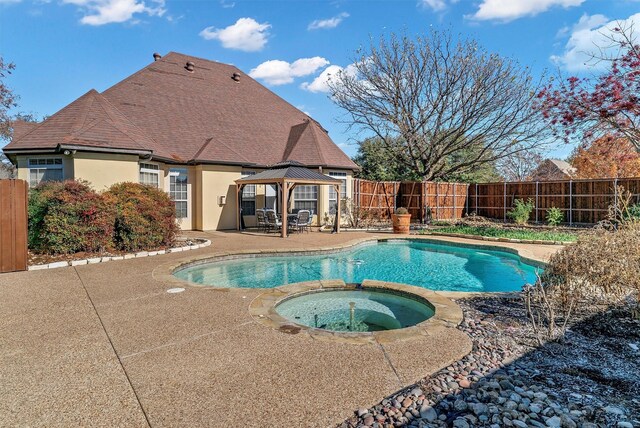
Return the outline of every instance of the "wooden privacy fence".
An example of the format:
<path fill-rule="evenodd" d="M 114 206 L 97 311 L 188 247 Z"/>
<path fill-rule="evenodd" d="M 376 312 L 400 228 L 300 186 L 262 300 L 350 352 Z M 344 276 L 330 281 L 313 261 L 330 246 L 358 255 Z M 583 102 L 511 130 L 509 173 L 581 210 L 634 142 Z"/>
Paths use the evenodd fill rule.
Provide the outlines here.
<path fill-rule="evenodd" d="M 24 270 L 27 270 L 27 183 L 23 180 L 0 179 L 0 273 Z"/>
<path fill-rule="evenodd" d="M 532 200 L 535 208 L 530 217 L 531 222 L 544 222 L 547 210 L 553 207 L 559 208 L 563 212 L 565 221 L 570 224 L 594 224 L 604 219 L 607 215 L 609 206 L 614 205 L 619 197 L 625 197 L 618 192 L 619 186 L 632 195 L 632 203 L 640 202 L 640 178 L 627 178 L 623 179 L 593 179 L 531 182 L 515 182 L 470 184 L 469 189 L 466 212 L 470 213 L 474 212 L 481 216 L 506 220 L 508 211 L 513 207 L 515 199 Z"/>
<path fill-rule="evenodd" d="M 533 199 L 535 208 L 530 217 L 530 222 L 544 222 L 547 210 L 553 207 L 559 208 L 564 214 L 565 222 L 571 224 L 594 224 L 606 217 L 609 206 L 615 204 L 618 198 L 623 197 L 618 191 L 619 186 L 630 193 L 634 203 L 640 202 L 640 178 L 627 178 L 623 179 L 593 179 L 554 181 L 481 183 L 477 184 L 428 182 L 377 182 L 359 179 L 354 180 L 353 196 L 356 206 L 373 216 L 387 220 L 397 207 L 406 207 L 412 215 L 412 221 L 417 222 L 458 219 L 471 213 L 490 218 L 505 220 L 516 199 Z"/>
<path fill-rule="evenodd" d="M 391 181 L 379 182 L 355 179 L 353 196 L 355 204 L 371 216 L 388 220 L 397 207 L 405 207 L 412 215 L 412 222 L 422 222 L 432 219 L 455 219 L 460 218 L 464 215 L 468 189 L 469 184 L 459 183 L 407 182 L 395 182 Z"/>

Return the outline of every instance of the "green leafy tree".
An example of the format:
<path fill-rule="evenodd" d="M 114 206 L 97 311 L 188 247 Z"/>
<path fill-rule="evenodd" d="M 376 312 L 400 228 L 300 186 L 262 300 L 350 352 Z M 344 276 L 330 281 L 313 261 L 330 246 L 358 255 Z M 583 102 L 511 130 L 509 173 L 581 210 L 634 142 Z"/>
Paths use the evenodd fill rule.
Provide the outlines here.
<path fill-rule="evenodd" d="M 402 162 L 397 161 L 396 154 L 387 149 L 383 141 L 378 138 L 370 138 L 360 142 L 357 154 L 352 160 L 360 166 L 361 170 L 356 173 L 356 177 L 374 181 L 411 181 L 418 180 L 421 178 L 416 174 Z"/>

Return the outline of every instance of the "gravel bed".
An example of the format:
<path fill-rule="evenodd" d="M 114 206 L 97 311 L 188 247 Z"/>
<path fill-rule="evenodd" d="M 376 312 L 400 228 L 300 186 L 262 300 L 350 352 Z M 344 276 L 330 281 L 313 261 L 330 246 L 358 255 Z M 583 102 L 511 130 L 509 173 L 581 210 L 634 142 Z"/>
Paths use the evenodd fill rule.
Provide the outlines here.
<path fill-rule="evenodd" d="M 364 427 L 380 428 L 397 427 L 453 427 L 460 428 L 483 427 L 541 427 L 575 428 L 612 427 L 627 428 L 640 427 L 640 321 L 631 319 L 626 310 L 611 311 L 585 318 L 571 326 L 564 344 L 550 343 L 540 347 L 536 346 L 520 301 L 488 297 L 459 300 L 466 318 L 458 328 L 469 334 L 474 343 L 472 352 L 452 365 L 389 397 L 371 408 L 363 408 L 355 411 L 353 416 L 337 426 L 341 428 Z"/>

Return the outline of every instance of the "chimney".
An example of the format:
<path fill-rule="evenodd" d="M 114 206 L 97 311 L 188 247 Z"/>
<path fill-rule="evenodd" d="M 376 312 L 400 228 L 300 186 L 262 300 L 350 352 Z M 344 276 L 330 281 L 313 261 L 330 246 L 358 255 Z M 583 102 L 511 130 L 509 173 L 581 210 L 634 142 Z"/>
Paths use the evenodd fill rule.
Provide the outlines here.
<path fill-rule="evenodd" d="M 190 72 L 192 72 L 194 71 L 195 65 L 192 61 L 188 61 L 186 64 L 185 69 Z"/>
<path fill-rule="evenodd" d="M 157 61 L 163 57 L 158 53 L 157 52 L 153 54 L 154 61 Z"/>
<path fill-rule="evenodd" d="M 232 75 L 232 79 L 236 82 L 239 82 L 240 80 L 240 78 L 241 74 L 236 72 L 235 71 Z"/>

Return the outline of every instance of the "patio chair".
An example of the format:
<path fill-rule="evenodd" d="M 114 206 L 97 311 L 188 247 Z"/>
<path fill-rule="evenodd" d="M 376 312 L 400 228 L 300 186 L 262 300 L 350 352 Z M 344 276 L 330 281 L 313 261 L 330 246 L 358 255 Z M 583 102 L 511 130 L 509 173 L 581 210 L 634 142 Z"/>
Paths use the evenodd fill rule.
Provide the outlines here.
<path fill-rule="evenodd" d="M 311 212 L 308 210 L 301 210 L 297 212 L 296 227 L 299 232 L 306 230 L 308 233 L 311 225 Z"/>
<path fill-rule="evenodd" d="M 282 228 L 282 223 L 278 218 L 274 210 L 265 210 L 264 213 L 265 213 L 267 230 L 268 231 L 273 228 L 273 229 L 278 230 Z"/>
<path fill-rule="evenodd" d="M 256 212 L 256 218 L 258 231 L 264 230 L 266 232 L 268 227 L 267 220 L 265 215 L 265 211 L 262 209 L 257 209 Z"/>

